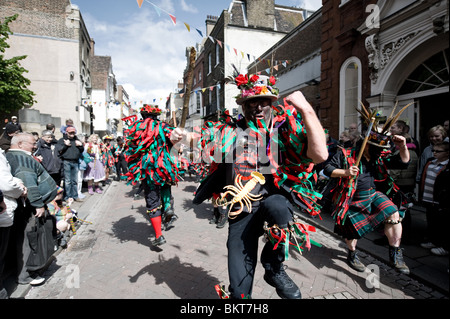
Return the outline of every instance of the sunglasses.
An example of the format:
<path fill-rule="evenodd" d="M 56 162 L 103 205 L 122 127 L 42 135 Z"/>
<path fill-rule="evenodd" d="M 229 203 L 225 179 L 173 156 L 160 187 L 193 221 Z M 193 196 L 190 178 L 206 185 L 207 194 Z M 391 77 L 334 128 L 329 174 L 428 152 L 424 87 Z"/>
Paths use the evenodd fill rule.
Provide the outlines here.
<path fill-rule="evenodd" d="M 432 150 L 433 153 L 439 153 L 446 152 L 448 151 L 442 150 Z"/>

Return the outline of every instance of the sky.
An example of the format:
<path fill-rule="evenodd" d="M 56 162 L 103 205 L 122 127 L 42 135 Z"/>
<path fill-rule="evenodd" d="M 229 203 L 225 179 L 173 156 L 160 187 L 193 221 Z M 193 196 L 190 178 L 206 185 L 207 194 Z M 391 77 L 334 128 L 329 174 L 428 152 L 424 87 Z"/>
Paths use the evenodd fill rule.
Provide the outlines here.
<path fill-rule="evenodd" d="M 95 54 L 101 56 L 111 56 L 113 70 L 118 85 L 123 85 L 130 98 L 131 102 L 156 103 L 162 106 L 171 92 L 175 92 L 178 82 L 182 80 L 183 74 L 187 64 L 186 53 L 186 48 L 201 42 L 202 38 L 196 29 L 200 30 L 205 37 L 206 30 L 205 23 L 207 15 L 218 16 L 229 7 L 231 0 L 143 0 L 140 8 L 136 0 L 71 0 L 71 3 L 78 6 L 90 36 L 95 42 Z M 322 0 L 275 0 L 276 5 L 295 6 L 311 10 L 320 9 Z M 186 28 L 185 23 L 189 25 L 190 31 Z M 169 14 L 175 18 L 175 24 Z"/>

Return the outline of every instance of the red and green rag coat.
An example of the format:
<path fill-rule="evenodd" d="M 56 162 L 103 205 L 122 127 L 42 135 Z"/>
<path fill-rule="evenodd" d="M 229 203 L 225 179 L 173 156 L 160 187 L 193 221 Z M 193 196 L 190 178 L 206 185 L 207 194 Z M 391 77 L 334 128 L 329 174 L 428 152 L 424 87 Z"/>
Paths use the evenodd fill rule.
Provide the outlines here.
<path fill-rule="evenodd" d="M 335 187 L 331 190 L 333 207 L 332 215 L 336 221 L 336 231 L 349 239 L 359 238 L 379 225 L 389 216 L 398 211 L 402 219 L 405 212 L 406 198 L 394 182 L 388 171 L 389 168 L 407 168 L 409 163 L 403 163 L 398 153 L 393 154 L 389 151 L 384 150 L 374 162 L 371 177 L 375 186 L 373 189 L 362 189 L 358 188 L 358 179 L 361 177 L 353 178 L 349 177 L 337 178 Z M 347 169 L 356 163 L 357 149 L 345 149 L 341 148 L 326 167 L 324 172 L 330 177 L 334 169 Z M 361 160 L 359 167 L 362 174 L 366 168 Z"/>
<path fill-rule="evenodd" d="M 263 128 L 266 134 L 270 134 L 270 143 L 276 143 L 279 154 L 271 154 L 272 148 L 267 146 L 267 154 L 274 168 L 272 173 L 275 186 L 289 195 L 292 202 L 311 215 L 315 216 L 320 214 L 320 205 L 316 202 L 323 196 L 314 190 L 313 183 L 317 178 L 313 169 L 315 164 L 306 156 L 307 148 L 307 133 L 300 114 L 298 114 L 294 107 L 286 103 L 282 105 L 273 106 L 273 127 L 278 130 L 269 130 L 262 122 L 258 126 Z M 221 121 L 215 122 L 206 122 L 202 129 L 198 147 L 203 150 L 203 160 L 211 165 L 208 176 L 197 191 L 193 204 L 198 204 L 223 190 L 225 178 L 220 168 L 226 161 L 235 148 L 238 123 L 225 114 Z M 259 130 L 253 123 L 249 122 L 249 128 L 258 134 Z M 281 159 L 276 162 L 275 158 Z"/>
<path fill-rule="evenodd" d="M 124 155 L 128 165 L 127 179 L 131 184 L 135 185 L 145 181 L 150 185 L 164 186 L 165 185 L 174 185 L 178 183 L 178 167 L 177 158 L 178 152 L 172 146 L 170 139 L 171 132 L 175 129 L 166 123 L 155 119 L 149 118 L 138 120 L 134 117 L 124 119 L 126 126 L 124 131 L 125 141 L 125 151 Z"/>

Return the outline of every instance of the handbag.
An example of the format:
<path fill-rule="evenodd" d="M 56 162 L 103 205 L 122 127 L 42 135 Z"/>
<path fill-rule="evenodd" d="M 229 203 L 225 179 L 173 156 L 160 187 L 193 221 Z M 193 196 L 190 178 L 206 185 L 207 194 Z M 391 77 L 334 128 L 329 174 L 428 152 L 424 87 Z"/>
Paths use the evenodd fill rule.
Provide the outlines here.
<path fill-rule="evenodd" d="M 46 212 L 45 216 L 40 217 L 35 219 L 35 226 L 33 226 L 31 230 L 27 232 L 27 237 L 29 242 L 30 250 L 31 250 L 27 261 L 26 266 L 29 271 L 35 271 L 43 268 L 51 257 L 55 251 L 55 247 L 54 228 L 55 224 L 52 216 L 49 216 Z"/>

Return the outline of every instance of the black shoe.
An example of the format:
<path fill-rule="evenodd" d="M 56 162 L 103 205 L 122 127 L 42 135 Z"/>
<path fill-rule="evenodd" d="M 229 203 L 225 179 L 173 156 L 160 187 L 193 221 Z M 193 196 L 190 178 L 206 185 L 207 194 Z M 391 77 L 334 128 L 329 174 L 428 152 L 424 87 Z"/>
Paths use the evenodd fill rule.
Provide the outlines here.
<path fill-rule="evenodd" d="M 163 218 L 163 222 L 166 223 L 170 222 L 175 214 L 173 210 L 174 209 L 169 208 L 165 213 L 164 211 Z"/>
<path fill-rule="evenodd" d="M 166 241 L 163 235 L 160 236 L 151 242 L 153 246 L 158 246 L 162 245 L 166 243 Z"/>
<path fill-rule="evenodd" d="M 174 222 L 178 219 L 178 216 L 174 214 L 172 215 L 170 220 L 164 224 L 164 230 L 166 231 L 173 227 Z"/>
<path fill-rule="evenodd" d="M 359 260 L 356 249 L 355 251 L 350 251 L 349 249 L 348 253 L 347 260 L 348 265 L 353 269 L 359 272 L 363 272 L 365 271 L 365 267 L 363 263 Z"/>
<path fill-rule="evenodd" d="M 209 223 L 212 224 L 217 224 L 221 215 L 219 211 L 218 207 L 214 207 L 213 217 L 209 220 Z"/>
<path fill-rule="evenodd" d="M 218 219 L 216 228 L 219 228 L 220 229 L 224 227 L 228 220 L 227 214 L 221 214 Z"/>
<path fill-rule="evenodd" d="M 389 246 L 389 255 L 390 265 L 396 269 L 399 272 L 403 274 L 410 274 L 410 271 L 408 267 L 405 263 L 403 259 L 402 249 L 399 247 L 395 247 Z"/>
<path fill-rule="evenodd" d="M 271 286 L 276 288 L 276 291 L 279 297 L 283 299 L 301 299 L 301 293 L 298 287 L 288 275 L 285 271 L 282 264 L 278 267 L 275 271 L 273 266 L 271 270 L 266 269 L 264 276 L 264 280 Z"/>

